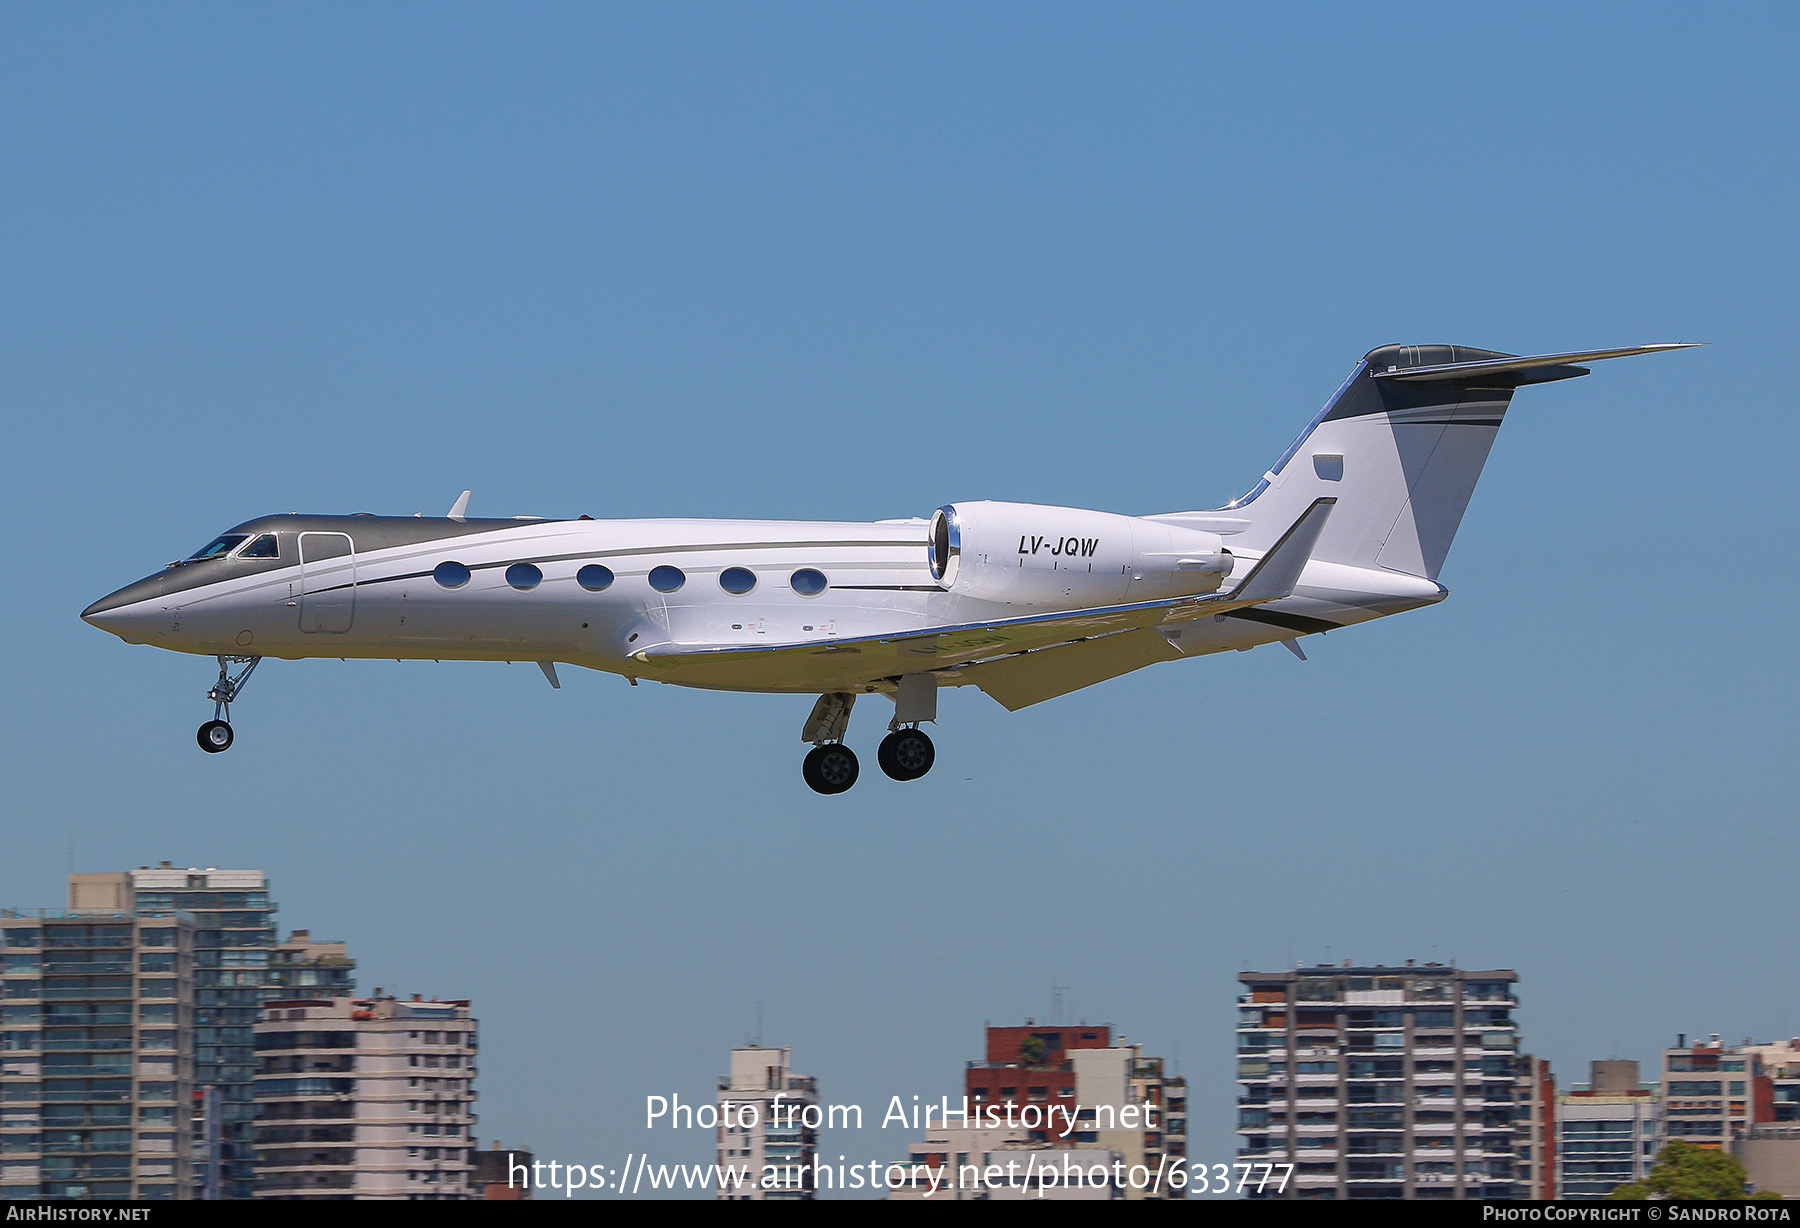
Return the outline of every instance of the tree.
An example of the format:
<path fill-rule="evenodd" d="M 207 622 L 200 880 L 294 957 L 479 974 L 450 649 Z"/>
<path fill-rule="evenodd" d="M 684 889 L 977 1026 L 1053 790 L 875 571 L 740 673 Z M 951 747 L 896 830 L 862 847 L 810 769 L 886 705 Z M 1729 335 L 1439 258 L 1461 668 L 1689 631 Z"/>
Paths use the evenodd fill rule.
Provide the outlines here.
<path fill-rule="evenodd" d="M 1033 1034 L 1024 1038 L 1019 1047 L 1020 1059 L 1025 1066 L 1035 1066 L 1041 1064 L 1048 1052 L 1048 1043 L 1040 1036 Z"/>
<path fill-rule="evenodd" d="M 1745 1200 L 1746 1173 L 1742 1163 L 1725 1152 L 1701 1148 L 1682 1140 L 1674 1140 L 1665 1147 L 1645 1181 L 1617 1187 L 1608 1197 L 1615 1200 L 1639 1200 L 1653 1198 L 1688 1200 Z"/>

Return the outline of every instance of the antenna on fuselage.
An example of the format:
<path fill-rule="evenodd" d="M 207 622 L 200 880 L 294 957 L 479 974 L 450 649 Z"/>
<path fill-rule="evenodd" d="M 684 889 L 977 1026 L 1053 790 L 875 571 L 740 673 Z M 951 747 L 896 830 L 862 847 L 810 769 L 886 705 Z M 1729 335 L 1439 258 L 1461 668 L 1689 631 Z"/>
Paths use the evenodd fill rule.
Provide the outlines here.
<path fill-rule="evenodd" d="M 472 491 L 464 490 L 456 500 L 447 514 L 447 518 L 458 521 L 464 520 L 467 507 Z"/>

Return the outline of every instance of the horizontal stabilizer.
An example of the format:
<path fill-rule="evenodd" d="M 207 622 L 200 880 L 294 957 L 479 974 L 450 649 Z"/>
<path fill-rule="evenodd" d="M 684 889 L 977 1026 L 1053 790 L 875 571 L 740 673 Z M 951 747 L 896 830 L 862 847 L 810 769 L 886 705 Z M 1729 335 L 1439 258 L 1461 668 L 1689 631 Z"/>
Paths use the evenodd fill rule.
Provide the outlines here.
<path fill-rule="evenodd" d="M 1276 601 L 1291 595 L 1337 502 L 1332 496 L 1315 499 L 1307 509 L 1231 591 L 1220 596 L 1234 606 Z"/>
<path fill-rule="evenodd" d="M 1662 343 L 1642 346 L 1523 357 L 1505 357 L 1465 362 L 1413 367 L 1393 366 L 1372 372 L 1375 378 L 1408 381 L 1458 380 L 1507 374 L 1542 367 L 1558 366 L 1693 347 L 1704 343 Z M 1569 372 L 1564 377 L 1587 373 L 1578 370 Z"/>

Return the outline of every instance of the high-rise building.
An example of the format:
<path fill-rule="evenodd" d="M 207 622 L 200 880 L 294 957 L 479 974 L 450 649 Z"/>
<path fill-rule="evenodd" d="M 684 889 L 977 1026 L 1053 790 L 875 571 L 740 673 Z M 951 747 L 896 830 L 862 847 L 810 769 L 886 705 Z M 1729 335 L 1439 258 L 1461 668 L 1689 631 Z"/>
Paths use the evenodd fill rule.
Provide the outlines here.
<path fill-rule="evenodd" d="M 213 1186 L 224 1199 L 253 1197 L 255 1176 L 252 1142 L 252 1082 L 255 1066 L 251 1035 L 260 1005 L 274 990 L 270 980 L 270 957 L 276 946 L 275 911 L 263 871 L 175 867 L 167 862 L 124 872 L 70 874 L 70 906 L 174 908 L 195 916 L 195 1082 L 200 1087 L 218 1087 L 220 1173 L 198 1173 L 202 1189 Z M 191 1124 L 197 1139 L 213 1128 L 201 1117 Z"/>
<path fill-rule="evenodd" d="M 1281 972 L 1241 972 L 1238 1055 L 1240 1160 L 1294 1166 L 1285 1191 L 1249 1191 L 1251 1197 L 1354 1199 L 1456 1199 L 1530 1196 L 1518 1183 L 1515 1084 L 1520 1068 L 1513 970 L 1474 971 L 1443 965 L 1354 967 L 1346 965 L 1303 967 Z"/>
<path fill-rule="evenodd" d="M 1618 1186 L 1640 1181 L 1649 1174 L 1658 1150 L 1658 1099 L 1656 1087 L 1639 1083 L 1639 1063 L 1626 1059 L 1592 1061 L 1590 1082 L 1585 1086 L 1577 1085 L 1558 1098 L 1557 1114 L 1558 1156 L 1557 1196 L 1569 1199 L 1602 1199 Z"/>
<path fill-rule="evenodd" d="M 1800 1124 L 1800 1037 L 1766 1043 L 1745 1043 L 1743 1050 L 1760 1058 L 1765 1073 L 1771 1081 L 1772 1122 L 1779 1125 Z M 1759 1125 L 1765 1120 L 1759 1116 Z"/>
<path fill-rule="evenodd" d="M 313 941 L 309 930 L 299 929 L 293 931 L 287 940 L 278 944 L 270 954 L 270 993 L 283 998 L 308 997 L 319 998 L 346 997 L 354 995 L 354 961 L 347 955 L 346 943 L 339 941 Z"/>
<path fill-rule="evenodd" d="M 0 911 L 0 1198 L 181 1199 L 191 1196 L 194 1178 L 188 1116 L 194 1083 L 195 918 L 170 907 L 132 908 L 128 902 L 86 909 Z"/>
<path fill-rule="evenodd" d="M 1548 1060 L 1525 1055 L 1517 1059 L 1514 1083 L 1515 1118 L 1514 1126 L 1517 1198 L 1551 1200 L 1557 1197 L 1557 1148 L 1556 1116 L 1557 1104 L 1555 1079 Z"/>
<path fill-rule="evenodd" d="M 474 1181 L 477 1026 L 466 1001 L 401 1000 L 391 997 L 282 1000 L 267 1003 L 252 1031 L 260 1065 L 255 1078 L 257 1196 L 262 1198 L 428 1200 L 466 1199 L 478 1196 Z"/>
<path fill-rule="evenodd" d="M 953 1200 L 1029 1198 L 1159 1200 L 1185 1197 L 1181 1183 L 1166 1180 L 1169 1167 L 1185 1164 L 1187 1136 L 1187 1086 L 1184 1078 L 1167 1073 L 1162 1058 L 1143 1056 L 1142 1046 L 1116 1043 L 1110 1025 L 1026 1026 L 987 1027 L 984 1059 L 966 1063 L 964 1098 L 931 1124 L 923 1141 L 909 1145 L 908 1182 L 891 1195 L 897 1199 L 930 1198 Z M 1064 1173 L 1110 1173 L 1105 1182 L 1064 1180 Z M 1010 1173 L 1005 1184 L 994 1184 L 986 1175 L 996 1167 Z M 941 1173 L 934 1185 L 928 1174 Z"/>
<path fill-rule="evenodd" d="M 718 1171 L 746 1174 L 743 1180 L 725 1180 L 716 1193 L 720 1200 L 809 1200 L 814 1199 L 818 1132 L 823 1123 L 815 1078 L 792 1072 L 789 1049 L 751 1045 L 731 1050 L 730 1073 L 718 1080 Z"/>
<path fill-rule="evenodd" d="M 1726 1048 L 1716 1034 L 1707 1041 L 1696 1041 L 1691 1047 L 1683 1034 L 1675 1047 L 1662 1052 L 1662 1069 L 1659 1146 L 1678 1138 L 1707 1149 L 1729 1150 L 1733 1135 L 1756 1124 L 1774 1121 L 1773 1082 L 1764 1071 L 1762 1055 L 1754 1049 Z"/>
<path fill-rule="evenodd" d="M 177 867 L 168 862 L 128 871 L 69 875 L 70 907 L 179 909 L 194 916 L 194 1112 L 191 1123 L 197 1197 L 250 1198 L 255 1192 L 253 1077 L 257 1066 L 251 1035 L 262 1003 L 278 996 L 343 996 L 353 992 L 354 965 L 339 942 L 312 942 L 309 931 L 296 931 L 286 944 L 276 941 L 275 910 L 264 871 Z"/>

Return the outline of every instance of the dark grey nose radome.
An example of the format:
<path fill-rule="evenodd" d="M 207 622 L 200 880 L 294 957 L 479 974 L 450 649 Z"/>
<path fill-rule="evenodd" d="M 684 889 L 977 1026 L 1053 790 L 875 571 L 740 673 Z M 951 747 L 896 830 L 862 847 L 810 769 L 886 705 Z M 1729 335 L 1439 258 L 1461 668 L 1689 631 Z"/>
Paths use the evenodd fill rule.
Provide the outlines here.
<path fill-rule="evenodd" d="M 134 582 L 94 602 L 82 611 L 81 617 L 91 625 L 130 641 L 141 642 L 156 631 L 165 629 L 169 619 L 168 596 L 180 587 L 166 572 Z"/>
<path fill-rule="evenodd" d="M 139 601 L 120 601 L 117 593 L 93 603 L 80 616 L 91 625 L 130 641 L 141 641 L 152 633 L 153 628 L 167 616 L 155 603 Z"/>

